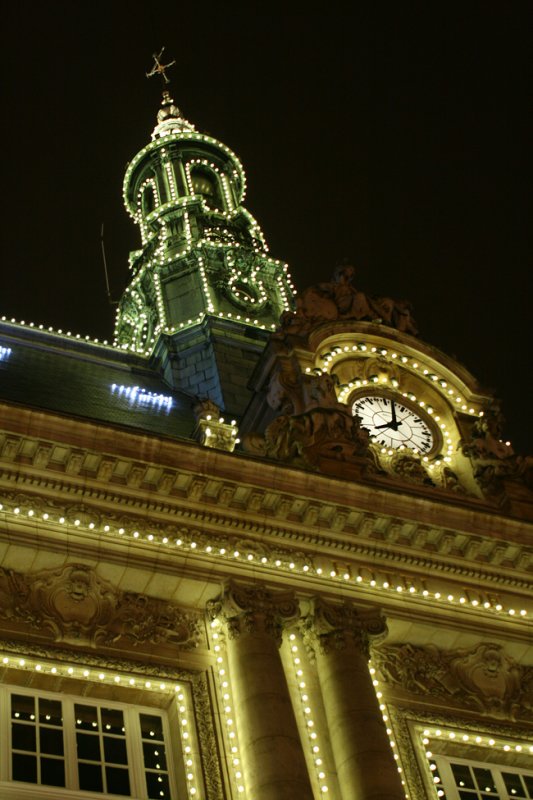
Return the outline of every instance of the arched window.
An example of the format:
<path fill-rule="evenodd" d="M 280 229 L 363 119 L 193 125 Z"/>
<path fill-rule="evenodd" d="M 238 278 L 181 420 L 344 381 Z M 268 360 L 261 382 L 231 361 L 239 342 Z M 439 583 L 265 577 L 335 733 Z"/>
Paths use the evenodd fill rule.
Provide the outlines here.
<path fill-rule="evenodd" d="M 157 205 L 157 200 L 154 185 L 150 182 L 144 186 L 142 194 L 142 213 L 143 217 L 147 216 L 153 211 L 154 211 Z"/>
<path fill-rule="evenodd" d="M 203 168 L 194 168 L 191 172 L 191 178 L 193 193 L 202 196 L 207 206 L 211 209 L 223 209 L 224 207 L 218 179 L 217 175 L 211 171 Z"/>

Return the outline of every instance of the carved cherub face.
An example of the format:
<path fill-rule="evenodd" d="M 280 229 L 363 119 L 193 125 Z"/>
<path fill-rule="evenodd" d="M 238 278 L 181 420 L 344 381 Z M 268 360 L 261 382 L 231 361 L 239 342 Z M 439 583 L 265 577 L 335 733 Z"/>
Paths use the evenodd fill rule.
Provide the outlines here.
<path fill-rule="evenodd" d="M 499 673 L 503 664 L 502 654 L 496 648 L 487 648 L 483 655 L 484 669 L 485 673 L 493 677 Z"/>
<path fill-rule="evenodd" d="M 68 592 L 72 599 L 79 602 L 80 601 L 87 597 L 89 590 L 89 580 L 87 575 L 81 571 L 77 570 L 71 574 L 70 580 L 67 586 Z"/>

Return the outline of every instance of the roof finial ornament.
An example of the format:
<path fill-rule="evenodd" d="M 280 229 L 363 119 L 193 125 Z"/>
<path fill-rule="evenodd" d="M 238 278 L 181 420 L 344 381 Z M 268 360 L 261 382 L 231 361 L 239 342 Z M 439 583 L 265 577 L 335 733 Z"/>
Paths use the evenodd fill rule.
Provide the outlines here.
<path fill-rule="evenodd" d="M 145 74 L 147 78 L 159 75 L 163 82 L 161 106 L 157 114 L 157 123 L 156 127 L 152 133 L 152 139 L 173 134 L 181 133 L 184 131 L 195 131 L 194 126 L 185 119 L 171 96 L 168 88 L 170 81 L 166 73 L 169 67 L 173 66 L 177 61 L 173 60 L 165 64 L 162 60 L 163 53 L 165 48 L 163 46 L 159 53 L 154 53 L 153 56 L 154 61 L 152 69 Z"/>
<path fill-rule="evenodd" d="M 173 60 L 167 64 L 163 64 L 161 60 L 165 47 L 163 46 L 158 54 L 155 53 L 153 54 L 154 64 L 150 72 L 145 73 L 147 78 L 151 77 L 155 75 L 160 75 L 163 81 L 164 86 L 168 85 L 170 81 L 166 74 L 167 69 L 175 64 L 175 60 Z"/>

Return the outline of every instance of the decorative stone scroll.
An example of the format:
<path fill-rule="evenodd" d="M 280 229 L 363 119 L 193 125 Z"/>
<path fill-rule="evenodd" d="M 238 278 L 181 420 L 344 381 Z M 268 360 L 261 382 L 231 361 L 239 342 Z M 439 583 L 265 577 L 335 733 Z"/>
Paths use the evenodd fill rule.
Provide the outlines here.
<path fill-rule="evenodd" d="M 284 623 L 295 620 L 299 614 L 299 606 L 292 592 L 272 592 L 262 585 L 252 586 L 241 586 L 232 581 L 226 585 L 222 598 L 217 600 L 209 601 L 207 608 L 208 616 L 212 619 L 220 619 L 226 624 L 229 639 L 236 639 L 244 633 L 259 630 L 271 636 L 279 646 L 281 642 Z"/>
<path fill-rule="evenodd" d="M 196 648 L 201 642 L 201 619 L 200 615 L 163 600 L 136 593 L 120 591 L 110 583 L 98 577 L 94 569 L 84 564 L 68 564 L 57 570 L 47 570 L 25 575 L 10 570 L 0 569 L 0 620 L 25 624 L 36 630 L 51 634 L 56 642 L 84 643 L 112 645 L 124 638 L 134 646 L 166 643 L 178 645 L 182 649 Z"/>
<path fill-rule="evenodd" d="M 380 648 L 373 655 L 373 659 L 384 681 L 392 687 L 397 686 L 413 694 L 429 696 L 462 708 L 468 708 L 500 717 L 508 717 L 512 719 L 533 719 L 533 666 L 521 666 L 505 653 L 500 644 L 482 643 L 471 649 L 444 651 L 434 646 L 419 647 L 409 644 L 388 645 Z"/>

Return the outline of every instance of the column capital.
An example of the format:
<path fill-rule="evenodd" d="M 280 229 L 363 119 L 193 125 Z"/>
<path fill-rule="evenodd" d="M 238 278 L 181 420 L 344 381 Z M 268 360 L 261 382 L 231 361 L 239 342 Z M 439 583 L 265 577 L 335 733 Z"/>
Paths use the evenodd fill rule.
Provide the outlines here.
<path fill-rule="evenodd" d="M 327 602 L 318 597 L 313 599 L 310 613 L 301 621 L 301 629 L 305 644 L 311 656 L 344 650 L 352 643 L 368 660 L 370 656 L 369 650 L 371 641 L 382 641 L 386 636 L 388 631 L 385 619 L 380 609 L 374 608 L 359 608 L 348 602 L 338 605 Z"/>
<path fill-rule="evenodd" d="M 207 609 L 208 615 L 212 620 L 217 619 L 226 624 L 228 639 L 234 639 L 245 633 L 261 632 L 270 635 L 276 642 L 278 646 L 281 644 L 283 623 L 296 620 L 299 616 L 299 605 L 292 592 L 272 592 L 263 584 L 246 585 L 231 581 L 227 581 L 220 599 L 208 601 Z"/>

